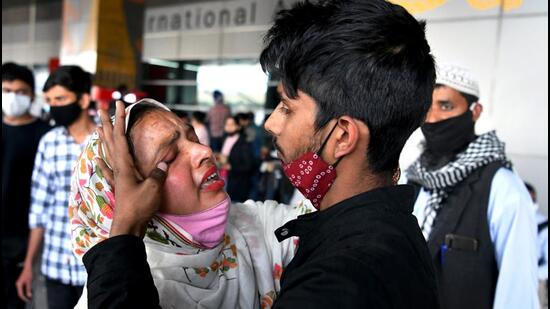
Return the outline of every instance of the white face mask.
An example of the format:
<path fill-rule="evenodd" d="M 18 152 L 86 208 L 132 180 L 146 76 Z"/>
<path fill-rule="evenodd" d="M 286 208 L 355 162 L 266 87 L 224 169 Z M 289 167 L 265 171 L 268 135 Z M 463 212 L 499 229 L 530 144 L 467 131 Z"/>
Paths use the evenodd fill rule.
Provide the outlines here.
<path fill-rule="evenodd" d="M 3 112 L 6 116 L 13 117 L 20 117 L 28 112 L 31 104 L 31 97 L 24 95 L 16 94 L 13 92 L 6 93 L 2 91 L 2 108 Z"/>

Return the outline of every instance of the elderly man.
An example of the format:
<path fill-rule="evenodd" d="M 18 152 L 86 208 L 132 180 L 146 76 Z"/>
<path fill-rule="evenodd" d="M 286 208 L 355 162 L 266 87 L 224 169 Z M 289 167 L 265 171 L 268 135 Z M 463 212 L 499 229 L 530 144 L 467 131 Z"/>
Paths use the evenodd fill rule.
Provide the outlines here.
<path fill-rule="evenodd" d="M 439 289 L 442 308 L 537 308 L 537 269 L 536 230 L 534 220 L 534 207 L 522 181 L 512 169 L 512 165 L 506 156 L 503 142 L 492 132 L 476 136 L 474 127 L 483 110 L 479 100 L 479 90 L 478 83 L 467 69 L 451 65 L 441 65 L 439 69 L 431 108 L 422 130 L 425 137 L 425 150 L 417 161 L 408 169 L 406 174 L 409 182 L 418 186 L 419 192 L 414 211 L 427 241 L 439 280 Z"/>

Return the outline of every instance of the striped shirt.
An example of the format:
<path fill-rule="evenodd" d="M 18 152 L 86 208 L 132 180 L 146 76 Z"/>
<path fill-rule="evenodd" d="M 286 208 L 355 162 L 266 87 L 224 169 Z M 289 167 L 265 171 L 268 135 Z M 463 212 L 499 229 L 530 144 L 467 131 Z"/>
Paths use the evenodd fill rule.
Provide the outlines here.
<path fill-rule="evenodd" d="M 78 144 L 69 133 L 65 127 L 57 127 L 48 132 L 40 141 L 35 161 L 32 179 L 31 198 L 31 207 L 29 215 L 29 228 L 45 228 L 41 270 L 46 278 L 56 280 L 68 285 L 83 286 L 86 281 L 86 272 L 83 265 L 72 252 L 70 233 L 70 226 L 68 214 L 68 207 L 71 176 L 78 157 L 82 153 L 83 145 Z"/>

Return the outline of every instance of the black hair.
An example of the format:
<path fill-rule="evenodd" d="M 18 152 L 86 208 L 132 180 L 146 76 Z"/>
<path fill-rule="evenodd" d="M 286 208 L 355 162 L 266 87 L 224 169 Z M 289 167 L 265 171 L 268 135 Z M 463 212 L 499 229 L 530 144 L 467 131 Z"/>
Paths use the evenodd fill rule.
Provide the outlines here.
<path fill-rule="evenodd" d="M 221 91 L 217 90 L 216 89 L 213 93 L 213 96 L 214 100 L 218 101 L 219 99 L 223 99 L 223 93 Z"/>
<path fill-rule="evenodd" d="M 531 184 L 527 182 L 524 182 L 525 186 L 528 191 L 530 195 L 532 195 L 533 202 L 536 203 L 537 201 L 537 197 L 536 199 L 537 192 L 534 186 Z"/>
<path fill-rule="evenodd" d="M 200 123 L 204 124 L 206 120 L 207 115 L 206 114 L 206 113 L 200 111 L 196 111 L 192 113 L 192 118 L 193 118 Z"/>
<path fill-rule="evenodd" d="M 479 102 L 479 98 L 476 96 L 464 93 L 465 92 L 458 91 L 461 96 L 467 101 L 468 106 L 470 106 L 475 103 Z M 442 84 L 436 84 L 434 88 L 435 89 L 445 86 L 445 87 L 449 87 L 449 86 Z"/>
<path fill-rule="evenodd" d="M 34 76 L 32 72 L 28 67 L 24 66 L 11 62 L 6 63 L 2 64 L 2 81 L 7 81 L 11 82 L 16 80 L 20 80 L 26 83 L 30 87 L 32 95 L 35 91 L 35 83 Z"/>
<path fill-rule="evenodd" d="M 50 89 L 55 86 L 61 86 L 74 93 L 79 97 L 83 94 L 90 94 L 92 83 L 92 78 L 91 74 L 85 71 L 79 66 L 67 65 L 69 66 L 62 66 L 50 74 L 43 87 L 43 91 L 46 92 Z"/>
<path fill-rule="evenodd" d="M 300 90 L 314 99 L 318 107 L 315 126 L 318 131 L 331 120 L 346 115 L 363 121 L 370 129 L 370 141 L 367 154 L 370 171 L 374 173 L 392 173 L 397 167 L 401 152 L 408 138 L 423 122 L 430 107 L 436 74 L 434 61 L 425 34 L 425 23 L 418 21 L 402 7 L 382 0 L 325 0 L 318 3 L 306 2 L 297 4 L 290 10 L 283 10 L 278 14 L 274 25 L 265 37 L 266 46 L 259 59 L 264 70 L 280 79 L 287 95 L 296 99 Z"/>
<path fill-rule="evenodd" d="M 173 112 L 180 118 L 185 119 L 183 120 L 188 120 L 189 118 L 189 113 L 187 111 L 181 110 L 174 110 Z"/>
<path fill-rule="evenodd" d="M 536 191 L 534 187 L 534 186 L 527 182 L 524 182 L 526 187 L 529 192 L 537 193 L 536 192 Z"/>

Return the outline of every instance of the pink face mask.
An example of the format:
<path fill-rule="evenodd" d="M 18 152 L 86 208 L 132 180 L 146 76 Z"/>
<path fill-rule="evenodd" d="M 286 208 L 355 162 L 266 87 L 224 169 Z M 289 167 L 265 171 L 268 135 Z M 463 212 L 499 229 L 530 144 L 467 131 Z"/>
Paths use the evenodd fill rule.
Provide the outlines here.
<path fill-rule="evenodd" d="M 330 189 L 337 176 L 335 168 L 338 162 L 333 165 L 329 164 L 321 158 L 321 154 L 327 142 L 337 125 L 336 124 L 329 134 L 317 153 L 308 152 L 297 159 L 283 166 L 283 171 L 294 187 L 300 191 L 313 205 L 317 209 L 319 209 L 321 202 Z"/>
<path fill-rule="evenodd" d="M 192 237 L 194 242 L 198 243 L 207 248 L 214 248 L 222 241 L 225 233 L 225 228 L 228 217 L 231 201 L 228 196 L 225 200 L 213 207 L 195 214 L 185 215 L 173 215 L 158 213 L 159 216 L 177 225 L 189 233 Z"/>

